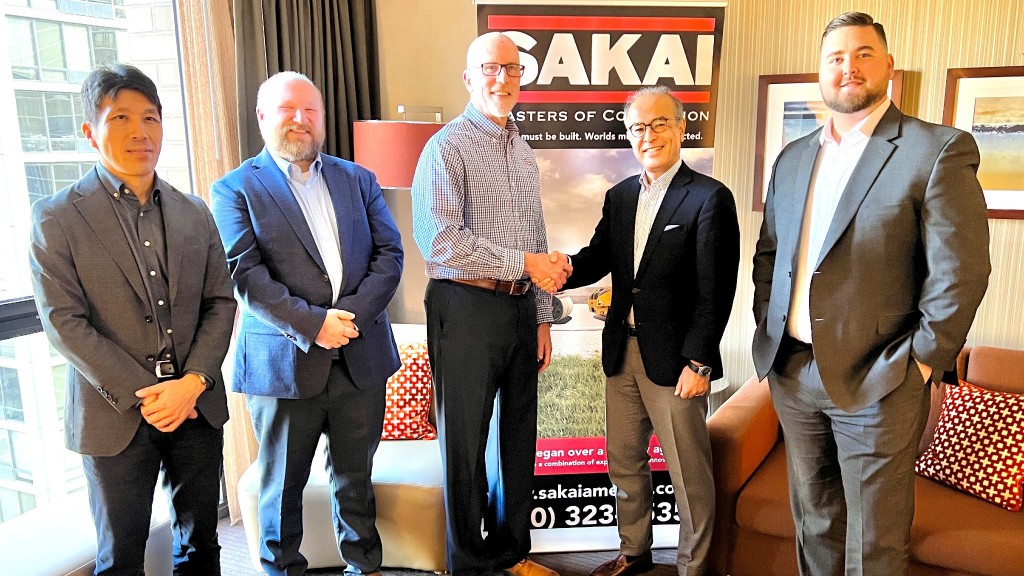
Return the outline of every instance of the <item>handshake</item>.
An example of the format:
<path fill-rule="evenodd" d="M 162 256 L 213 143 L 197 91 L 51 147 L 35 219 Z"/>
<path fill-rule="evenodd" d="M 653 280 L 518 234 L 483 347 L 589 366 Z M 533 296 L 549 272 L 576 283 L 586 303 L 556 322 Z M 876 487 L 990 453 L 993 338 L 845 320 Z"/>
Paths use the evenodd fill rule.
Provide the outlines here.
<path fill-rule="evenodd" d="M 572 273 L 572 268 L 567 255 L 556 251 L 549 254 L 539 253 L 525 253 L 525 271 L 535 285 L 542 290 L 551 293 L 559 291 Z"/>

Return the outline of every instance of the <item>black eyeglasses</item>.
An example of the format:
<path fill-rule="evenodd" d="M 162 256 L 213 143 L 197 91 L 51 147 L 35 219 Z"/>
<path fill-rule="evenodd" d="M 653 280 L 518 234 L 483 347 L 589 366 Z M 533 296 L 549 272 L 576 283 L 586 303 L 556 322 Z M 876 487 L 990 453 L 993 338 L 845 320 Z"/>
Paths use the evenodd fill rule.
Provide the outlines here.
<path fill-rule="evenodd" d="M 486 76 L 494 77 L 499 75 L 503 68 L 509 77 L 521 77 L 525 69 L 525 66 L 517 64 L 482 63 L 480 66 L 481 73 Z"/>
<path fill-rule="evenodd" d="M 648 127 L 650 128 L 653 133 L 662 133 L 669 125 L 669 118 L 660 117 L 655 119 L 650 123 L 643 123 L 641 122 L 635 123 L 627 127 L 627 130 L 630 135 L 637 138 L 643 137 Z M 680 118 L 674 116 L 673 120 L 679 120 Z"/>

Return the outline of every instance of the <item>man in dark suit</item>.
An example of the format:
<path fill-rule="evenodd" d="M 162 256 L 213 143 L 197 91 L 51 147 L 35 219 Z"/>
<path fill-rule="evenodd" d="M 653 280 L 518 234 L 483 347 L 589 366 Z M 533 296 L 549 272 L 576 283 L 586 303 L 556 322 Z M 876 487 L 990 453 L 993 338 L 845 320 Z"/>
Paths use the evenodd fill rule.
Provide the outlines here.
<path fill-rule="evenodd" d="M 819 79 L 822 95 L 832 115 L 823 127 L 787 146 L 777 160 L 767 194 L 765 212 L 753 265 L 755 334 L 752 353 L 759 377 L 767 377 L 786 439 L 791 502 L 796 523 L 798 564 L 803 575 L 906 573 L 914 499 L 914 458 L 929 410 L 929 381 L 938 381 L 954 364 L 986 289 L 990 270 L 985 201 L 976 175 L 980 153 L 971 135 L 903 115 L 885 95 L 894 67 L 882 26 L 868 15 L 854 12 L 838 16 L 826 28 L 821 41 Z"/>
<path fill-rule="evenodd" d="M 228 416 L 221 367 L 231 335 L 235 304 L 216 226 L 201 199 L 183 194 L 155 175 L 162 140 L 161 105 L 154 82 L 132 66 L 118 65 L 94 71 L 81 85 L 86 120 L 81 129 L 100 157 L 98 164 L 76 183 L 34 204 L 30 260 L 35 298 L 41 322 L 49 341 L 69 362 L 64 438 L 68 448 L 81 454 L 97 536 L 96 574 L 142 574 L 154 488 L 160 471 L 172 508 L 175 574 L 216 575 L 220 573 L 217 530 L 223 439 L 222 427 Z"/>
<path fill-rule="evenodd" d="M 302 537 L 302 494 L 320 436 L 326 433 L 338 546 L 351 574 L 378 573 L 382 555 L 371 478 L 372 463 L 383 427 L 386 381 L 400 364 L 386 309 L 397 289 L 404 263 L 400 236 L 373 174 L 358 165 L 319 152 L 325 139 L 322 94 L 308 78 L 295 72 L 282 72 L 268 79 L 259 89 L 256 111 L 266 149 L 212 185 L 213 213 L 221 231 L 237 296 L 243 306 L 232 389 L 246 394 L 259 442 L 261 560 L 266 574 L 304 574 L 308 561 L 298 552 Z"/>
<path fill-rule="evenodd" d="M 607 191 L 601 219 L 588 246 L 571 257 L 573 272 L 564 288 L 584 286 L 612 273 L 612 299 L 603 333 L 602 363 L 606 376 L 606 428 L 609 476 L 615 486 L 621 555 L 593 570 L 592 576 L 623 576 L 651 569 L 652 532 L 652 483 L 647 450 L 652 433 L 657 434 L 666 458 L 677 501 L 680 524 L 677 565 L 680 576 L 697 576 L 704 573 L 713 524 L 714 506 L 710 443 L 705 423 L 710 380 L 723 376 L 719 346 L 732 306 L 738 270 L 739 234 L 735 203 L 731 191 L 720 182 L 691 170 L 680 158 L 685 125 L 683 106 L 666 87 L 643 88 L 627 100 L 625 124 L 634 152 L 643 169 L 639 177 L 629 177 Z"/>

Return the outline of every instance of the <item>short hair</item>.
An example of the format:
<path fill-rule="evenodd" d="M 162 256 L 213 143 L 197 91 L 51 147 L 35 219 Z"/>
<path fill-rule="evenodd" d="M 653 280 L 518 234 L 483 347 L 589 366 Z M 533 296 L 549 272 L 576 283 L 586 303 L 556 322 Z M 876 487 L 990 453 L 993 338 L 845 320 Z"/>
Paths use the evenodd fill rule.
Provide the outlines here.
<path fill-rule="evenodd" d="M 625 102 L 623 110 L 624 114 L 624 119 L 628 117 L 629 112 L 634 102 L 641 97 L 648 95 L 668 95 L 672 100 L 674 105 L 676 118 L 685 118 L 685 110 L 682 102 L 672 93 L 671 89 L 663 85 L 655 85 L 641 88 L 630 94 Z"/>
<path fill-rule="evenodd" d="M 270 87 L 276 87 L 293 80 L 301 80 L 316 88 L 319 94 L 320 91 L 308 76 L 302 73 L 293 71 L 281 71 L 271 76 L 261 84 L 258 90 L 257 95 L 256 107 L 260 108 L 266 97 Z M 324 99 L 321 93 L 321 102 Z"/>
<path fill-rule="evenodd" d="M 860 12 L 847 12 L 837 16 L 826 26 L 822 35 L 820 45 L 823 45 L 824 39 L 833 31 L 841 28 L 854 26 L 859 27 L 872 27 L 875 31 L 884 47 L 888 50 L 887 40 L 884 28 L 881 24 L 874 21 L 873 17 L 868 14 Z"/>
<path fill-rule="evenodd" d="M 126 89 L 136 91 L 140 93 L 157 108 L 158 115 L 162 116 L 162 107 L 156 86 L 152 80 L 137 68 L 129 64 L 120 63 L 101 67 L 92 71 L 82 84 L 80 92 L 85 120 L 91 124 L 95 123 L 102 107 L 102 103 L 105 98 L 115 99 L 119 92 Z"/>

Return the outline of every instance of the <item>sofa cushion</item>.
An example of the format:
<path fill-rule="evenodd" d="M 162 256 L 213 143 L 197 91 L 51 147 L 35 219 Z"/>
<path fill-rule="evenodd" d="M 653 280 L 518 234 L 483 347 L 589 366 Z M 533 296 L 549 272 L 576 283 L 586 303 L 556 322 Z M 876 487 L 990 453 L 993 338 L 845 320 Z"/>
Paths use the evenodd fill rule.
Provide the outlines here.
<path fill-rule="evenodd" d="M 382 435 L 382 440 L 432 440 L 437 438 L 436 430 L 429 420 L 432 401 L 432 382 L 427 350 L 425 342 L 402 343 L 398 349 L 403 366 L 388 379 L 387 388 L 384 424 Z"/>
<path fill-rule="evenodd" d="M 1024 479 L 1024 395 L 991 391 L 962 382 L 959 386 L 947 390 L 940 416 L 931 445 L 917 461 L 916 470 L 918 474 L 950 485 L 1012 511 L 1020 511 L 1022 503 L 1022 483 Z"/>
<path fill-rule="evenodd" d="M 1024 556 L 1021 552 L 1021 536 L 1024 532 L 1024 514 L 1010 512 L 943 484 L 918 476 L 915 480 L 915 515 L 911 533 L 911 558 L 915 561 L 945 568 L 951 573 L 986 574 L 996 576 L 1019 576 L 1024 574 Z"/>
<path fill-rule="evenodd" d="M 740 527 L 760 533 L 778 537 L 795 538 L 795 528 L 790 505 L 787 478 L 787 468 L 784 442 L 778 442 L 740 493 L 736 507 L 736 522 Z"/>

